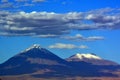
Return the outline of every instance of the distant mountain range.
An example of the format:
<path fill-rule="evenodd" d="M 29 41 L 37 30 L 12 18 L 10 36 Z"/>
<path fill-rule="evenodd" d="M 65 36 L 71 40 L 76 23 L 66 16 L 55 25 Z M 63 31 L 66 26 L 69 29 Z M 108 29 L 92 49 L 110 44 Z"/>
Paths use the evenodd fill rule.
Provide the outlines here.
<path fill-rule="evenodd" d="M 40 78 L 57 77 L 73 77 L 77 76 L 84 77 L 119 77 L 120 75 L 118 73 L 120 69 L 120 65 L 112 61 L 106 60 L 105 60 L 94 54 L 93 53 L 83 54 L 78 53 L 66 59 L 63 59 L 57 56 L 51 52 L 44 48 L 42 48 L 38 45 L 33 45 L 33 46 L 18 54 L 14 56 L 5 62 L 1 64 L 0 65 L 0 76 L 13 76 L 24 75 L 28 75 L 36 78 Z"/>

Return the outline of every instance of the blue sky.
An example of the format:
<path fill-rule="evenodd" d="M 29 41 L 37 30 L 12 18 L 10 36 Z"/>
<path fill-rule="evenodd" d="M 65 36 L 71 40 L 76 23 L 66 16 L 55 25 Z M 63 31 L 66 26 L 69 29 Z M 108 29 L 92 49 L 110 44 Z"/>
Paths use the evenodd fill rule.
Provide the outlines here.
<path fill-rule="evenodd" d="M 120 42 L 120 38 L 119 36 L 120 32 L 119 27 L 120 29 L 120 0 L 99 0 L 101 1 L 95 0 L 44 0 L 1 0 L 0 5 L 0 40 L 1 44 L 0 49 L 0 63 L 2 63 L 11 57 L 31 46 L 34 44 L 39 44 L 43 47 L 48 49 L 57 55 L 63 58 L 66 58 L 74 54 L 79 53 L 94 53 L 99 56 L 105 59 L 111 60 L 120 63 L 120 57 L 119 59 L 120 53 L 120 48 L 119 50 L 120 45 L 119 40 Z"/>

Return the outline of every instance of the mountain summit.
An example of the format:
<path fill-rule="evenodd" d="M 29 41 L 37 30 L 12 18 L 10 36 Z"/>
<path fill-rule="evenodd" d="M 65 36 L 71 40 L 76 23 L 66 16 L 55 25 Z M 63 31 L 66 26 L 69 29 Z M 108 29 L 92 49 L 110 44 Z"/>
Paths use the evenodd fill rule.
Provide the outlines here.
<path fill-rule="evenodd" d="M 95 59 L 100 60 L 103 59 L 98 56 L 94 54 L 90 53 L 84 54 L 83 52 L 82 54 L 78 53 L 70 57 L 72 59 L 81 59 L 79 60 L 86 59 Z"/>
<path fill-rule="evenodd" d="M 66 61 L 72 62 L 70 61 L 74 62 L 78 62 L 82 61 L 96 65 L 119 65 L 117 63 L 107 60 L 103 59 L 95 54 L 91 53 L 78 53 L 74 55 L 73 55 L 65 60 L 68 60 Z"/>
<path fill-rule="evenodd" d="M 28 48 L 22 52 L 14 56 L 8 60 L 4 63 L 0 65 L 0 72 L 3 72 L 1 73 L 0 74 L 1 75 L 12 75 L 21 74 L 32 73 L 38 71 L 48 69 L 46 70 L 56 71 L 58 68 L 62 68 L 66 66 L 67 62 L 67 61 L 64 60 L 54 54 L 46 49 L 41 47 L 40 46 L 35 44 L 36 45 L 31 46 L 33 47 Z M 55 67 L 52 67 L 53 66 Z"/>
<path fill-rule="evenodd" d="M 22 52 L 30 51 L 28 50 L 35 49 L 41 49 L 41 48 L 39 44 L 35 44 L 33 45 Z"/>

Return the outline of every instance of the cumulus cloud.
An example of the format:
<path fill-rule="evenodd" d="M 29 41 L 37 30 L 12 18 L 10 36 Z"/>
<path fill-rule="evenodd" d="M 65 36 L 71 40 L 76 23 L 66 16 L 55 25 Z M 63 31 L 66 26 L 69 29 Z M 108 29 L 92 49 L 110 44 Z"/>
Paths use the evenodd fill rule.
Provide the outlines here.
<path fill-rule="evenodd" d="M 28 13 L 24 12 L 14 13 L 4 12 L 0 12 L 1 19 L 0 20 L 0 31 L 4 33 L 4 32 L 9 34 L 13 34 L 13 36 L 17 34 L 23 35 L 26 34 L 30 33 L 34 33 L 35 36 L 44 35 L 48 35 L 50 36 L 51 34 L 53 38 L 53 35 L 60 36 L 58 35 L 66 34 L 70 32 L 70 26 L 67 25 L 70 23 L 75 23 L 71 21 L 71 19 L 75 19 L 75 21 L 77 17 L 76 16 L 73 12 L 73 14 L 71 13 L 63 14 L 59 14 L 51 12 L 52 13 L 42 12 L 34 12 Z"/>
<path fill-rule="evenodd" d="M 60 38 L 65 39 L 77 41 L 93 41 L 100 40 L 104 40 L 104 37 L 100 36 L 94 36 L 84 37 L 84 36 L 80 34 L 76 34 L 75 36 L 65 36 Z"/>
<path fill-rule="evenodd" d="M 119 29 L 120 27 L 120 9 L 116 9 L 106 8 L 104 9 L 102 9 L 85 12 L 73 12 L 63 13 L 45 12 L 35 12 L 37 11 L 29 12 L 29 13 L 22 11 L 24 12 L 13 12 L 15 13 L 5 11 L 1 11 L 0 14 L 0 35 L 9 36 L 25 36 L 23 35 L 31 36 L 46 37 L 55 37 L 60 36 L 65 34 L 69 34 L 71 31 L 76 30 L 80 30 L 78 31 L 85 30 L 96 30 L 105 29 L 103 30 Z M 78 39 L 78 38 L 82 40 L 102 40 L 103 38 L 104 37 L 94 36 L 85 38 L 85 37 L 78 35 L 74 36 L 76 37 L 68 37 L 74 39 L 74 38 Z"/>
<path fill-rule="evenodd" d="M 70 44 L 58 43 L 51 45 L 48 47 L 50 48 L 63 49 L 87 49 L 89 47 L 85 45 L 76 46 L 78 45 Z"/>

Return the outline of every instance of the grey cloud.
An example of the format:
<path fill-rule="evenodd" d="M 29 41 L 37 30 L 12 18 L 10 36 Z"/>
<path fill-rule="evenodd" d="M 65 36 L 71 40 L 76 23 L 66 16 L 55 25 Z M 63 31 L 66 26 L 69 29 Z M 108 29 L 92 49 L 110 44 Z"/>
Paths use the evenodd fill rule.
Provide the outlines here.
<path fill-rule="evenodd" d="M 120 27 L 120 9 L 110 9 L 106 8 L 106 9 L 95 10 L 86 12 L 72 12 L 66 13 L 60 14 L 62 13 L 46 12 L 29 12 L 31 13 L 23 12 L 16 12 L 12 13 L 12 12 L 1 11 L 0 14 L 0 30 L 1 34 L 0 35 L 6 35 L 7 37 L 7 34 L 12 36 L 21 35 L 19 36 L 25 35 L 39 37 L 45 37 L 43 38 L 52 37 L 60 37 L 61 35 L 68 34 L 72 31 L 70 30 L 80 30 L 78 31 L 85 30 L 96 30 L 105 29 L 103 30 L 119 29 Z M 95 37 L 95 36 L 93 37 L 87 37 L 89 38 L 82 37 L 81 40 L 101 40 L 104 38 L 100 37 Z"/>
<path fill-rule="evenodd" d="M 17 34 L 21 34 L 34 33 L 36 35 L 60 35 L 64 34 L 69 33 L 69 29 L 70 30 L 68 26 L 67 27 L 67 23 L 69 23 L 69 21 L 63 20 L 61 16 L 62 16 L 64 15 L 54 13 L 40 12 L 35 12 L 27 13 L 23 12 L 17 13 L 6 13 L 6 16 L 3 11 L 2 13 L 1 11 L 0 28 L 1 26 L 0 30 L 3 32 L 6 32 L 10 34 L 14 33 L 15 35 Z"/>
<path fill-rule="evenodd" d="M 87 41 L 91 41 L 100 40 L 104 40 L 104 37 L 100 36 L 91 36 L 89 37 L 84 39 Z"/>
<path fill-rule="evenodd" d="M 16 11 L 20 9 L 20 7 L 29 7 L 37 5 L 35 4 L 40 4 L 41 2 L 45 2 L 47 0 L 16 0 L 12 1 L 8 0 L 1 0 L 0 3 L 0 10 L 8 9 L 6 10 L 11 11 Z"/>
<path fill-rule="evenodd" d="M 14 3 L 7 2 L 3 3 L 0 4 L 0 9 L 6 9 L 4 8 L 9 9 L 14 7 L 13 4 Z"/>
<path fill-rule="evenodd" d="M 112 22 L 118 18 L 117 16 L 107 16 L 95 14 L 89 14 L 86 18 L 86 19 L 91 20 L 96 23 L 108 23 Z"/>
<path fill-rule="evenodd" d="M 76 34 L 75 36 L 65 36 L 60 38 L 65 39 L 77 41 L 93 41 L 100 40 L 104 40 L 104 37 L 100 36 L 94 36 L 84 37 L 84 36 L 80 34 Z"/>
<path fill-rule="evenodd" d="M 120 24 L 120 10 L 119 9 L 105 8 L 106 9 L 95 10 L 88 12 L 85 16 L 85 20 L 87 21 L 91 21 L 92 24 L 89 24 L 89 28 L 91 26 L 95 26 L 97 30 L 98 29 L 114 29 L 118 28 L 116 29 L 120 28 L 117 26 L 120 26 L 119 22 Z"/>

